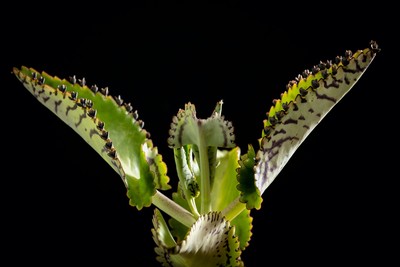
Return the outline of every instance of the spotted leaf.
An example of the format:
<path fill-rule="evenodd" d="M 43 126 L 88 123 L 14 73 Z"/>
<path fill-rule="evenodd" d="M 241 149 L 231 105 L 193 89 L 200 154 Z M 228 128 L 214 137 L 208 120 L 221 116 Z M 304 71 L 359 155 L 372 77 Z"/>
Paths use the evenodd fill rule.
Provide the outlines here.
<path fill-rule="evenodd" d="M 241 257 L 241 251 L 239 247 L 239 242 L 235 232 L 235 227 L 230 224 L 230 222 L 224 219 L 220 212 L 213 211 L 199 217 L 197 221 L 191 227 L 185 239 L 179 242 L 175 247 L 169 234 L 163 234 L 165 222 L 160 215 L 162 214 L 156 212 L 153 218 L 153 238 L 157 245 L 155 250 L 157 254 L 157 260 L 165 266 L 182 267 L 182 266 L 201 267 L 214 267 L 212 266 L 237 267 L 244 266 Z"/>
<path fill-rule="evenodd" d="M 151 205 L 153 196 L 157 189 L 169 189 L 166 165 L 149 138 L 149 133 L 143 129 L 143 122 L 138 117 L 138 113 L 134 111 L 130 103 L 125 103 L 120 96 L 115 97 L 110 95 L 108 88 L 99 88 L 95 85 L 87 87 L 85 79 L 77 79 L 74 75 L 68 80 L 50 76 L 45 72 L 39 72 L 34 69 L 23 66 L 19 69 L 13 68 L 14 74 L 37 100 L 50 110 L 76 132 L 119 174 L 127 189 L 127 194 L 130 199 L 130 204 L 140 209 Z"/>
<path fill-rule="evenodd" d="M 281 95 L 281 99 L 275 100 L 273 105 L 268 113 L 268 117 L 264 122 L 264 128 L 259 150 L 256 157 L 257 164 L 255 170 L 255 179 L 257 187 L 262 194 L 280 172 L 296 150 L 310 133 L 326 115 L 349 91 L 367 69 L 375 57 L 377 52 L 380 50 L 375 42 L 371 41 L 371 46 L 363 50 L 359 50 L 354 53 L 347 51 L 343 56 L 337 57 L 333 60 L 325 62 L 321 62 L 310 70 L 306 70 L 294 80 L 289 83 L 285 92 Z"/>

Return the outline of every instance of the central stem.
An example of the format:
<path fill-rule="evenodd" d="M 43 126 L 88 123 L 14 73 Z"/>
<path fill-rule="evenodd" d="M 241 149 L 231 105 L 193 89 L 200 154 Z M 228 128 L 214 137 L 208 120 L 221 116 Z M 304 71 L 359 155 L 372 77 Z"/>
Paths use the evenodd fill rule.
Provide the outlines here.
<path fill-rule="evenodd" d="M 207 147 L 205 142 L 203 133 L 200 127 L 199 136 L 199 143 L 198 148 L 199 146 L 200 168 L 200 177 L 201 175 L 200 184 L 200 191 L 201 205 L 200 210 L 201 214 L 204 214 L 210 211 L 211 211 L 210 190 L 210 175 L 208 155 Z"/>

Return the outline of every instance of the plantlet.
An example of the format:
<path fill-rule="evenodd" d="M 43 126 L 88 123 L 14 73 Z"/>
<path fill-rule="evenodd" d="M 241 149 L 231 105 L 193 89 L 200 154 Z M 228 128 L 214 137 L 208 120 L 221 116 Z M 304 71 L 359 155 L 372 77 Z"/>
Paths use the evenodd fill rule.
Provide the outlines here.
<path fill-rule="evenodd" d="M 244 155 L 236 145 L 233 125 L 222 116 L 222 101 L 217 102 L 215 108 L 207 119 L 197 118 L 194 104 L 188 103 L 173 116 L 168 141 L 174 155 L 178 184 L 170 200 L 162 192 L 170 189 L 167 167 L 132 105 L 118 96 L 112 96 L 107 88 L 99 88 L 95 85 L 87 86 L 85 79 L 77 79 L 73 76 L 66 80 L 24 66 L 12 69 L 15 75 L 35 98 L 61 119 L 85 140 L 117 173 L 126 187 L 130 205 L 140 210 L 155 205 L 152 230 L 155 245 L 155 256 L 162 266 L 244 266 L 241 256 L 243 250 L 248 247 L 251 236 L 252 220 L 249 210 L 261 208 L 263 193 L 280 172 L 296 150 L 315 127 L 355 84 L 371 63 L 379 49 L 377 43 L 371 40 L 370 47 L 354 52 L 346 51 L 344 55 L 327 62 L 321 62 L 289 82 L 280 99 L 275 100 L 265 118 L 257 149 L 250 145 Z"/>

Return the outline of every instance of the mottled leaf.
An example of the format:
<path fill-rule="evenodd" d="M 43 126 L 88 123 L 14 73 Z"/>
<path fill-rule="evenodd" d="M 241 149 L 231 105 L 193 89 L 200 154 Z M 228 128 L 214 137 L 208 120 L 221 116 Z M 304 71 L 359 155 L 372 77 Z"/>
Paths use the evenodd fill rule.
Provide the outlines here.
<path fill-rule="evenodd" d="M 74 75 L 68 80 L 50 76 L 45 72 L 39 72 L 34 69 L 23 66 L 20 69 L 16 68 L 12 69 L 15 75 L 35 98 L 50 110 L 76 132 L 119 174 L 127 188 L 127 194 L 130 199 L 130 204 L 140 209 L 145 206 L 150 206 L 152 197 L 157 189 L 169 189 L 169 178 L 166 174 L 167 170 L 166 165 L 148 137 L 148 132 L 143 129 L 143 122 L 138 118 L 138 114 L 133 109 L 130 103 L 124 102 L 120 96 L 110 96 L 108 88 L 99 88 L 95 85 L 87 87 L 85 79 L 77 79 Z"/>
<path fill-rule="evenodd" d="M 261 143 L 261 147 L 256 156 L 257 165 L 255 171 L 256 184 L 262 194 L 265 190 L 272 182 L 305 139 L 310 133 L 326 115 L 349 91 L 366 70 L 375 57 L 379 49 L 376 43 L 372 41 L 370 47 L 363 50 L 358 50 L 354 54 L 350 51 L 346 51 L 343 56 L 339 56 L 330 61 L 322 62 L 316 65 L 310 70 L 305 71 L 288 84 L 288 89 L 282 94 L 281 99 L 276 100 L 268 113 L 268 117 L 264 122 L 264 128 Z"/>

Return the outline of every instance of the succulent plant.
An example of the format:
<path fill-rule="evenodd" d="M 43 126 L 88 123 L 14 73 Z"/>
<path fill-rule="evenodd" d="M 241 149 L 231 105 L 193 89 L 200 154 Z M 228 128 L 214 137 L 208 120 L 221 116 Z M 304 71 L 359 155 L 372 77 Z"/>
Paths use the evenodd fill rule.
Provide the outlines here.
<path fill-rule="evenodd" d="M 278 175 L 297 149 L 331 109 L 346 95 L 368 68 L 380 49 L 374 40 L 369 47 L 353 52 L 349 50 L 330 61 L 320 62 L 291 80 L 279 99 L 274 100 L 261 129 L 257 148 L 250 145 L 244 154 L 236 144 L 233 123 L 225 119 L 222 113 L 223 100 L 218 101 L 208 118 L 202 119 L 197 117 L 195 104 L 189 102 L 173 116 L 169 133 L 168 144 L 174 156 L 178 185 L 170 199 L 162 192 L 172 189 L 167 167 L 134 107 L 120 96 L 113 96 L 107 87 L 99 88 L 95 85 L 87 85 L 85 78 L 77 79 L 74 75 L 65 80 L 28 67 L 14 68 L 13 73 L 32 95 L 84 139 L 115 171 L 125 185 L 129 204 L 138 210 L 155 206 L 151 230 L 155 244 L 155 256 L 162 266 L 244 266 L 241 254 L 249 245 L 252 234 L 252 224 L 251 209 L 260 210 L 263 193 Z"/>

